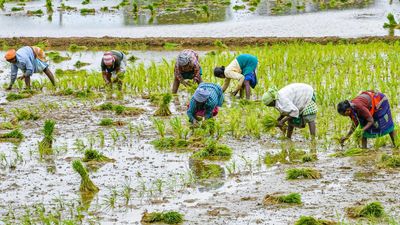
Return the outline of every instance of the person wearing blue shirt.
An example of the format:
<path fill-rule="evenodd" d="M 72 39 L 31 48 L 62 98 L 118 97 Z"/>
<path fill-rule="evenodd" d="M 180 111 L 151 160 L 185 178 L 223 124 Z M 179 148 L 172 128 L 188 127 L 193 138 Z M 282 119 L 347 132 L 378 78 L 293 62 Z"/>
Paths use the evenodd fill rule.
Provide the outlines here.
<path fill-rule="evenodd" d="M 6 90 L 11 90 L 14 83 L 17 77 L 18 70 L 21 70 L 23 72 L 23 76 L 18 79 L 25 79 L 26 88 L 30 90 L 30 77 L 35 73 L 44 72 L 50 80 L 55 87 L 55 81 L 54 77 L 52 73 L 49 69 L 45 59 L 45 55 L 42 49 L 37 47 L 25 46 L 17 50 L 11 49 L 7 51 L 5 55 L 5 59 L 12 64 L 11 67 L 11 81 L 9 86 Z"/>

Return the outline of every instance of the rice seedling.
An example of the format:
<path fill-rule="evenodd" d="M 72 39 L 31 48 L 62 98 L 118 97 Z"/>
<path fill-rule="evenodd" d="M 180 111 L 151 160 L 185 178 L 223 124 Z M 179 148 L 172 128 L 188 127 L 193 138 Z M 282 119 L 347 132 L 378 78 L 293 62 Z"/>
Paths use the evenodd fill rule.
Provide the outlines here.
<path fill-rule="evenodd" d="M 357 148 L 351 148 L 344 151 L 338 152 L 331 155 L 333 157 L 347 157 L 360 156 L 370 153 L 368 152 L 373 152 L 373 151 L 365 149 Z"/>
<path fill-rule="evenodd" d="M 99 190 L 99 188 L 92 182 L 90 178 L 87 170 L 83 165 L 80 160 L 74 160 L 72 164 L 73 169 L 78 173 L 81 177 L 80 191 L 82 192 L 97 193 Z"/>
<path fill-rule="evenodd" d="M 205 160 L 203 159 L 212 160 L 229 160 L 231 157 L 232 153 L 232 149 L 225 145 L 218 144 L 217 142 L 213 140 L 209 140 L 206 147 L 201 150 L 196 152 L 190 157 L 191 159 L 200 160 Z"/>
<path fill-rule="evenodd" d="M 90 3 L 90 0 L 83 0 L 81 4 L 84 5 L 86 5 Z"/>
<path fill-rule="evenodd" d="M 115 162 L 115 160 L 107 157 L 105 156 L 101 153 L 96 150 L 92 149 L 88 149 L 86 150 L 85 151 L 84 156 L 82 160 L 84 162 L 105 162 L 103 163 L 111 162 Z"/>
<path fill-rule="evenodd" d="M 174 50 L 178 48 L 179 48 L 179 44 L 167 42 L 165 42 L 163 46 L 164 49 L 167 50 Z"/>
<path fill-rule="evenodd" d="M 102 126 L 110 126 L 114 124 L 114 121 L 110 118 L 104 118 L 100 121 L 99 125 Z"/>
<path fill-rule="evenodd" d="M 68 49 L 71 53 L 72 52 L 84 51 L 88 49 L 86 46 L 80 46 L 75 44 L 71 44 Z M 93 9 L 81 9 L 81 14 L 83 10 L 84 12 L 88 11 L 88 13 L 95 13 L 93 11 L 95 10 Z"/>
<path fill-rule="evenodd" d="M 12 93 L 12 92 L 7 94 L 6 100 L 11 102 L 12 101 L 20 100 L 21 99 L 28 98 L 32 97 L 33 93 L 32 91 L 23 91 L 25 92 L 16 93 Z"/>
<path fill-rule="evenodd" d="M 302 204 L 301 197 L 302 196 L 298 193 L 290 193 L 292 194 L 284 195 L 267 195 L 264 197 L 263 204 L 266 205 L 280 204 L 284 203 L 289 204 Z"/>
<path fill-rule="evenodd" d="M 0 122 L 0 130 L 12 130 L 16 128 L 18 126 L 10 122 Z"/>
<path fill-rule="evenodd" d="M 304 163 L 309 162 L 313 162 L 317 160 L 318 160 L 317 155 L 318 154 L 307 154 L 303 156 L 302 155 L 301 161 Z"/>
<path fill-rule="evenodd" d="M 264 118 L 262 123 L 265 130 L 265 131 L 269 131 L 270 130 L 278 125 L 278 123 L 277 119 L 273 117 L 270 115 L 266 115 Z"/>
<path fill-rule="evenodd" d="M 12 112 L 14 115 L 14 116 L 17 121 L 32 120 L 36 120 L 40 118 L 40 116 L 31 110 L 26 109 L 22 109 L 16 108 L 12 110 Z"/>
<path fill-rule="evenodd" d="M 300 219 L 295 222 L 295 225 L 334 225 L 338 224 L 337 222 L 325 220 L 317 219 L 313 218 L 315 217 L 309 216 L 301 216 Z"/>
<path fill-rule="evenodd" d="M 151 212 L 153 213 L 144 212 L 141 221 L 143 223 L 159 223 L 161 222 L 167 224 L 178 224 L 183 222 L 183 215 L 178 212 L 174 211 L 170 211 L 166 212 Z"/>
<path fill-rule="evenodd" d="M 139 59 L 139 58 L 133 55 L 131 55 L 128 59 L 129 62 L 133 63 Z"/>
<path fill-rule="evenodd" d="M 21 129 L 17 129 L 13 130 L 7 133 L 0 134 L 0 139 L 14 140 L 19 141 L 23 139 L 24 137 L 23 133 L 19 130 Z"/>
<path fill-rule="evenodd" d="M 186 150 L 189 145 L 189 142 L 185 140 L 181 139 L 178 139 L 170 137 L 162 138 L 160 138 L 152 141 L 151 144 L 153 144 L 157 149 L 162 150 L 177 151 Z"/>
<path fill-rule="evenodd" d="M 233 8 L 235 11 L 242 10 L 246 8 L 246 6 L 244 5 L 234 5 Z"/>
<path fill-rule="evenodd" d="M 118 193 L 116 189 L 111 189 L 110 192 L 110 194 L 106 197 L 105 202 L 107 208 L 111 209 L 115 209 L 118 195 Z"/>
<path fill-rule="evenodd" d="M 194 174 L 196 179 L 199 180 L 210 179 L 223 178 L 224 174 L 224 170 L 220 165 L 214 164 L 205 164 L 204 162 L 196 160 L 192 160 L 194 161 L 190 161 L 190 167 Z"/>
<path fill-rule="evenodd" d="M 79 69 L 88 65 L 90 65 L 90 63 L 84 62 L 82 62 L 78 60 L 74 65 L 74 68 L 75 66 L 78 70 Z"/>
<path fill-rule="evenodd" d="M 281 146 L 283 147 L 281 151 L 280 152 L 276 154 L 266 153 L 264 160 L 265 164 L 268 166 L 278 163 L 286 164 L 299 163 L 303 161 L 303 156 L 304 158 L 307 154 L 306 152 L 302 150 L 298 150 L 292 147 L 291 147 L 287 149 L 286 146 Z"/>
<path fill-rule="evenodd" d="M 384 213 L 384 208 L 380 202 L 372 202 L 365 205 L 359 205 L 352 207 L 347 208 L 346 211 L 347 215 L 351 218 L 357 218 L 361 217 L 372 218 L 379 218 L 383 216 L 384 216 L 385 212 Z"/>
<path fill-rule="evenodd" d="M 123 187 L 122 194 L 123 197 L 125 201 L 125 206 L 128 206 L 132 197 L 133 188 L 132 188 L 129 180 L 125 182 Z"/>
<path fill-rule="evenodd" d="M 60 63 L 64 61 L 72 59 L 68 56 L 63 56 L 58 52 L 52 51 L 47 53 L 46 54 L 46 55 L 52 62 L 56 63 Z M 59 76 L 59 71 L 58 74 Z M 57 72 L 56 73 L 57 75 Z"/>
<path fill-rule="evenodd" d="M 42 16 L 44 14 L 42 10 L 40 9 L 36 10 L 28 10 L 27 13 L 28 16 Z"/>
<path fill-rule="evenodd" d="M 394 17 L 395 16 L 391 13 L 390 12 L 387 16 L 388 21 L 386 24 L 385 22 L 383 26 L 384 28 L 395 29 L 399 29 L 400 27 L 400 25 L 399 25 Z"/>
<path fill-rule="evenodd" d="M 39 143 L 39 152 L 41 156 L 45 155 L 49 155 L 53 154 L 53 143 L 54 139 L 53 134 L 55 126 L 55 121 L 53 120 L 46 120 L 44 126 L 43 130 L 44 138 Z"/>
<path fill-rule="evenodd" d="M 46 4 L 47 12 L 48 14 L 52 14 L 53 12 L 53 7 L 52 0 L 46 0 Z"/>
<path fill-rule="evenodd" d="M 0 9 L 2 9 L 3 11 L 4 7 L 5 0 L 0 0 Z"/>
<path fill-rule="evenodd" d="M 13 12 L 23 11 L 24 9 L 24 7 L 12 7 L 11 10 Z"/>
<path fill-rule="evenodd" d="M 383 168 L 399 168 L 400 166 L 400 155 L 389 155 L 386 154 L 382 155 L 380 162 L 378 165 L 378 167 Z"/>
<path fill-rule="evenodd" d="M 164 94 L 163 93 L 162 99 L 159 103 L 159 107 L 154 114 L 156 116 L 167 116 L 171 115 L 171 112 L 169 108 L 169 105 L 172 99 L 172 94 L 168 93 Z"/>
<path fill-rule="evenodd" d="M 286 170 L 286 179 L 290 180 L 299 179 L 317 179 L 321 178 L 321 175 L 319 171 L 312 168 L 293 168 Z"/>

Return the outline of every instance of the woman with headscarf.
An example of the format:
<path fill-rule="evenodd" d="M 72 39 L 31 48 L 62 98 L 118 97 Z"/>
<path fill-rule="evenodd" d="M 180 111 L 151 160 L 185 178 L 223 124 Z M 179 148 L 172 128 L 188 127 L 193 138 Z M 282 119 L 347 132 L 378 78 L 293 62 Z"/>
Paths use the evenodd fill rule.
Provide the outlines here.
<path fill-rule="evenodd" d="M 258 61 L 257 57 L 249 54 L 241 54 L 229 64 L 226 68 L 223 66 L 219 67 L 215 67 L 214 72 L 214 76 L 220 78 L 225 78 L 224 83 L 222 89 L 224 93 L 229 86 L 231 78 L 238 81 L 238 84 L 231 94 L 235 97 L 240 90 L 240 96 L 241 98 L 245 89 L 246 95 L 246 99 L 250 99 L 251 92 L 250 91 L 250 87 L 254 89 L 257 84 L 256 69 L 257 69 Z"/>
<path fill-rule="evenodd" d="M 8 50 L 5 55 L 5 59 L 11 64 L 11 81 L 7 90 L 11 90 L 14 83 L 17 77 L 18 71 L 19 70 L 23 71 L 23 76 L 19 77 L 19 79 L 25 79 L 26 88 L 30 90 L 30 79 L 34 72 L 35 73 L 44 72 L 54 86 L 55 86 L 55 79 L 53 74 L 50 70 L 45 55 L 44 51 L 38 47 L 34 46 L 25 46 L 17 50 L 13 49 Z"/>
<path fill-rule="evenodd" d="M 173 94 L 177 93 L 179 86 L 181 83 L 186 86 L 190 85 L 189 84 L 186 80 L 187 79 L 193 79 L 196 83 L 200 84 L 202 81 L 201 74 L 202 76 L 202 71 L 201 67 L 199 63 L 199 59 L 198 54 L 194 51 L 190 49 L 184 49 L 178 56 L 175 64 L 174 73 L 174 80 L 172 88 L 172 92 Z"/>
<path fill-rule="evenodd" d="M 288 122 L 287 137 L 291 138 L 294 128 L 295 127 L 304 128 L 307 122 L 311 135 L 314 140 L 316 132 L 316 127 L 315 123 L 317 110 L 316 100 L 314 90 L 310 85 L 302 83 L 294 83 L 286 86 L 279 90 L 279 91 L 274 87 L 271 88 L 263 95 L 262 100 L 264 104 L 271 107 L 275 107 L 280 113 L 281 115 L 278 119 L 278 127 L 283 127 L 286 122 Z"/>
<path fill-rule="evenodd" d="M 221 88 L 219 85 L 210 83 L 201 83 L 196 90 L 190 101 L 187 113 L 190 122 L 193 124 L 197 123 L 198 117 L 203 117 L 206 119 L 212 118 L 218 114 L 218 110 L 222 105 L 224 100 L 224 96 Z"/>
<path fill-rule="evenodd" d="M 350 137 L 359 124 L 363 131 L 362 138 L 362 148 L 367 148 L 367 139 L 379 137 L 389 134 L 393 144 L 395 146 L 395 135 L 394 125 L 391 113 L 389 101 L 385 95 L 379 92 L 370 90 L 371 91 L 364 91 L 351 101 L 346 100 L 339 103 L 337 107 L 337 110 L 340 115 L 350 117 L 352 121 L 352 125 L 347 135 L 341 138 L 340 143 L 343 145 L 346 140 Z"/>
<path fill-rule="evenodd" d="M 103 56 L 101 62 L 102 75 L 104 80 L 106 84 L 112 86 L 112 83 L 117 83 L 119 91 L 120 90 L 122 89 L 122 81 L 124 78 L 124 74 L 126 70 L 127 61 L 127 57 L 126 56 L 123 52 L 115 50 L 113 50 L 103 54 Z"/>

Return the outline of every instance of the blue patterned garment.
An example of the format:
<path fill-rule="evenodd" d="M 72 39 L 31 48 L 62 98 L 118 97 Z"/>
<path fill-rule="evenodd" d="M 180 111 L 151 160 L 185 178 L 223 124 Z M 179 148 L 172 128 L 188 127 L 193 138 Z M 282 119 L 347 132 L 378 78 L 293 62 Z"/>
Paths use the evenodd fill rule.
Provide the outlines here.
<path fill-rule="evenodd" d="M 209 91 L 210 95 L 206 102 L 204 104 L 200 104 L 196 102 L 196 100 L 192 97 L 189 105 L 189 109 L 187 110 L 187 114 L 189 118 L 189 121 L 192 123 L 195 118 L 196 112 L 200 110 L 205 110 L 205 119 L 208 119 L 212 117 L 212 113 L 215 107 L 219 107 L 222 106 L 224 100 L 224 96 L 222 90 L 222 89 L 219 85 L 211 83 L 206 83 L 202 82 L 198 87 L 199 88 L 203 88 Z"/>

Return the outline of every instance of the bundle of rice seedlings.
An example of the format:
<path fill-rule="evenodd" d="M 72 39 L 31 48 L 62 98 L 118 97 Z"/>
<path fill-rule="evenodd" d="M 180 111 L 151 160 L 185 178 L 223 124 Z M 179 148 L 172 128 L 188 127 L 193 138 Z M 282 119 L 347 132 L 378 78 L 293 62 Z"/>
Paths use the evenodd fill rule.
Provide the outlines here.
<path fill-rule="evenodd" d="M 362 206 L 356 206 L 347 208 L 346 211 L 347 215 L 351 218 L 367 217 L 369 218 L 373 217 L 374 218 L 379 218 L 383 216 L 385 214 L 384 209 L 380 202 L 373 202 Z"/>
<path fill-rule="evenodd" d="M 301 161 L 304 163 L 309 162 L 313 162 L 317 160 L 318 160 L 317 155 L 318 154 L 308 154 L 304 155 L 301 159 Z"/>
<path fill-rule="evenodd" d="M 264 159 L 265 164 L 268 166 L 278 163 L 286 164 L 299 163 L 303 161 L 303 156 L 304 158 L 307 154 L 305 151 L 296 149 L 291 147 L 288 149 L 286 149 L 286 146 L 283 146 L 283 149 L 278 153 L 277 154 L 267 153 Z"/>
<path fill-rule="evenodd" d="M 133 107 L 124 107 L 124 110 L 120 113 L 116 111 L 118 110 L 114 108 L 114 109 L 117 115 L 118 114 L 122 114 L 126 116 L 134 116 L 139 115 L 145 112 L 145 110 L 141 108 Z"/>
<path fill-rule="evenodd" d="M 159 223 L 161 222 L 167 224 L 178 224 L 183 222 L 183 215 L 178 212 L 174 211 L 171 211 L 167 212 L 154 212 L 150 213 L 144 212 L 141 222 L 144 223 Z"/>
<path fill-rule="evenodd" d="M 101 153 L 96 150 L 92 149 L 87 149 L 84 154 L 84 158 L 81 160 L 84 162 L 96 161 L 97 162 L 113 162 L 116 160 L 107 157 L 105 156 Z"/>
<path fill-rule="evenodd" d="M 41 117 L 40 116 L 36 114 L 36 113 L 26 109 L 19 109 L 17 108 L 13 110 L 13 113 L 17 121 L 30 120 L 37 120 Z"/>
<path fill-rule="evenodd" d="M 206 147 L 199 151 L 195 153 L 190 157 L 193 159 L 197 159 L 201 160 L 205 159 L 212 160 L 229 160 L 231 157 L 232 153 L 232 149 L 226 145 L 223 145 L 219 144 L 214 140 L 209 140 Z"/>
<path fill-rule="evenodd" d="M 360 156 L 365 154 L 369 151 L 367 149 L 355 148 L 351 148 L 344 151 L 338 152 L 331 155 L 329 156 L 336 157 L 345 157 Z"/>
<path fill-rule="evenodd" d="M 53 153 L 52 146 L 54 138 L 53 135 L 55 125 L 55 121 L 53 120 L 46 120 L 44 125 L 43 134 L 44 132 L 44 137 L 40 143 L 39 141 L 39 149 L 40 155 L 49 155 Z"/>
<path fill-rule="evenodd" d="M 114 121 L 110 118 L 104 118 L 100 121 L 99 125 L 102 126 L 110 126 L 114 124 Z"/>
<path fill-rule="evenodd" d="M 383 168 L 386 167 L 395 168 L 399 168 L 400 166 L 400 157 L 399 155 L 395 155 L 389 156 L 391 155 L 384 154 L 383 156 L 382 154 L 381 160 L 379 164 L 379 167 Z"/>
<path fill-rule="evenodd" d="M 263 120 L 263 123 L 262 121 L 265 131 L 268 131 L 273 128 L 277 126 L 278 124 L 278 123 L 277 119 L 273 117 L 270 115 L 266 115 Z"/>
<path fill-rule="evenodd" d="M 321 178 L 321 176 L 320 172 L 314 169 L 310 168 L 291 168 L 286 171 L 286 177 L 288 180 L 297 179 L 317 179 Z"/>
<path fill-rule="evenodd" d="M 159 109 L 153 114 L 156 116 L 168 116 L 172 114 L 169 108 L 169 105 L 172 99 L 172 94 L 168 93 L 165 94 L 164 93 L 161 102 L 159 104 Z"/>
<path fill-rule="evenodd" d="M 191 160 L 190 163 L 190 167 L 193 172 L 194 176 L 195 174 L 196 179 L 201 179 L 199 180 L 208 179 L 219 178 L 223 177 L 224 171 L 224 170 L 220 165 L 214 164 L 205 164 L 204 162 L 197 160 Z"/>
<path fill-rule="evenodd" d="M 301 204 L 301 195 L 298 193 L 292 193 L 288 195 L 275 196 L 273 195 L 267 195 L 264 197 L 263 204 L 266 205 L 278 204 L 282 203 L 291 204 Z"/>
<path fill-rule="evenodd" d="M 17 129 L 13 130 L 7 133 L 1 134 L 0 135 L 0 139 L 10 139 L 21 140 L 25 137 L 24 136 L 20 130 L 21 129 Z"/>
<path fill-rule="evenodd" d="M 16 128 L 17 126 L 10 122 L 1 122 L 0 125 L 0 130 L 11 130 Z"/>
<path fill-rule="evenodd" d="M 88 192 L 97 193 L 99 190 L 99 188 L 90 180 L 87 169 L 83 166 L 81 161 L 79 160 L 74 160 L 72 164 L 73 169 L 81 176 L 80 192 Z"/>
<path fill-rule="evenodd" d="M 301 216 L 299 220 L 297 221 L 296 221 L 295 225 L 334 225 L 338 224 L 337 222 L 324 220 L 316 219 L 314 217 L 310 216 Z"/>
<path fill-rule="evenodd" d="M 30 98 L 32 95 L 32 93 L 26 92 L 23 92 L 19 93 L 11 93 L 7 94 L 6 100 L 12 102 L 10 101 L 14 101 L 26 98 Z"/>

